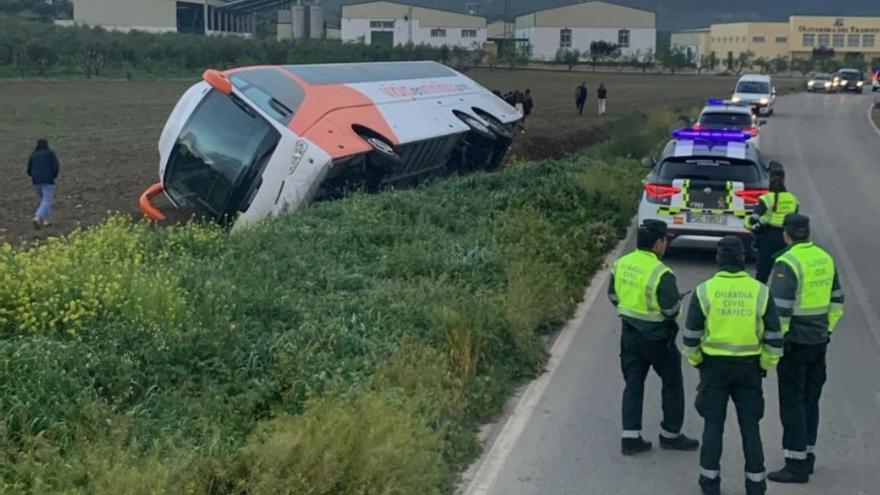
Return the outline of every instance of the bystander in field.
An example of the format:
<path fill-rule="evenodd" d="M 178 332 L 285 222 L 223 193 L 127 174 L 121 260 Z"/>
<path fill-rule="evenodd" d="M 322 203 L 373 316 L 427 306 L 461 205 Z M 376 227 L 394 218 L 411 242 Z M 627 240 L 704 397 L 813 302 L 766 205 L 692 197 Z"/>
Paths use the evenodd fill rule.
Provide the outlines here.
<path fill-rule="evenodd" d="M 57 156 L 49 147 L 47 139 L 39 139 L 35 149 L 28 160 L 27 173 L 31 177 L 34 189 L 40 201 L 33 219 L 34 228 L 39 229 L 51 226 L 50 217 L 55 195 L 55 181 L 59 174 L 59 162 Z"/>

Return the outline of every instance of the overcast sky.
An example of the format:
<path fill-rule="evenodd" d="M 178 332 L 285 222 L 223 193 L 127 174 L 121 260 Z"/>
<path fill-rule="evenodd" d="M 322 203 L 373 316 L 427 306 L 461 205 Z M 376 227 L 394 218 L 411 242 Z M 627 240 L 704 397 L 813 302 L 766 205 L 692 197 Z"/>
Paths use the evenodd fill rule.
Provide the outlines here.
<path fill-rule="evenodd" d="M 615 0 L 615 3 L 658 11 L 658 29 L 665 30 L 704 27 L 713 22 L 724 21 L 759 20 L 784 20 L 791 14 L 852 15 L 880 15 L 880 0 L 731 0 L 727 1 L 711 0 Z M 413 4 L 464 12 L 465 4 L 475 2 L 479 4 L 484 15 L 495 17 L 503 14 L 505 0 L 412 0 Z M 571 0 L 509 0 L 512 14 L 519 14 L 550 7 L 575 3 Z M 344 3 L 360 3 L 364 0 L 326 0 L 322 2 L 329 8 L 337 8 Z M 410 0 L 396 0 L 406 4 Z"/>

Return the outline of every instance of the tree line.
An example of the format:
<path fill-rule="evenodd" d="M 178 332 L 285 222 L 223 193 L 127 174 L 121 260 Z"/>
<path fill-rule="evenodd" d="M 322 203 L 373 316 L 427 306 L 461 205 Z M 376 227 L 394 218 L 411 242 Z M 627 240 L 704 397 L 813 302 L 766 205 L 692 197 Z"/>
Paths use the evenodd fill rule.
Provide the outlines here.
<path fill-rule="evenodd" d="M 721 59 L 713 52 L 698 56 L 682 47 L 675 46 L 663 48 L 655 52 L 651 50 L 633 52 L 628 54 L 623 53 L 618 45 L 603 41 L 593 41 L 588 50 L 581 50 L 564 48 L 557 51 L 554 63 L 567 66 L 571 70 L 576 66 L 587 63 L 595 70 L 597 66 L 640 69 L 645 71 L 659 67 L 673 73 L 677 71 L 690 69 L 698 72 L 709 71 L 724 71 L 737 74 L 747 71 L 757 70 L 763 73 L 781 73 L 794 72 L 806 75 L 812 72 L 834 72 L 845 67 L 861 69 L 880 67 L 880 57 L 869 61 L 862 53 L 847 53 L 841 58 L 832 48 L 818 48 L 813 50 L 809 57 L 758 57 L 753 51 L 747 51 Z"/>
<path fill-rule="evenodd" d="M 149 77 L 188 76 L 209 67 L 222 69 L 237 66 L 267 64 L 388 61 L 403 60 L 436 60 L 461 69 L 478 64 L 482 55 L 462 48 L 433 47 L 425 45 L 405 45 L 394 47 L 348 43 L 332 40 L 300 40 L 296 42 L 281 42 L 271 39 L 248 39 L 237 37 L 211 37 L 175 33 L 157 34 L 133 31 L 124 33 L 83 26 L 61 27 L 53 24 L 0 15 L 0 76 L 15 77 L 81 76 L 89 77 Z"/>

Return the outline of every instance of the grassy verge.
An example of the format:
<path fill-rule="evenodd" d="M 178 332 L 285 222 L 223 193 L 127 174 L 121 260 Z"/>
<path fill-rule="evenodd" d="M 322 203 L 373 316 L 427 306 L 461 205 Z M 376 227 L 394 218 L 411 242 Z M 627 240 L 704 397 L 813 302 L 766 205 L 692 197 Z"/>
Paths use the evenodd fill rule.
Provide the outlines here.
<path fill-rule="evenodd" d="M 634 211 L 643 172 L 631 157 L 647 153 L 676 118 L 669 113 L 620 120 L 610 141 L 571 159 L 517 165 L 499 173 L 456 178 L 416 190 L 346 198 L 232 235 L 198 224 L 161 230 L 115 218 L 96 228 L 31 249 L 0 248 L 0 491 L 5 493 L 438 494 L 450 490 L 458 471 L 479 452 L 474 427 L 496 414 L 515 385 L 540 372 L 545 356 L 538 334 L 558 328 L 569 317 L 604 256 L 624 232 Z"/>

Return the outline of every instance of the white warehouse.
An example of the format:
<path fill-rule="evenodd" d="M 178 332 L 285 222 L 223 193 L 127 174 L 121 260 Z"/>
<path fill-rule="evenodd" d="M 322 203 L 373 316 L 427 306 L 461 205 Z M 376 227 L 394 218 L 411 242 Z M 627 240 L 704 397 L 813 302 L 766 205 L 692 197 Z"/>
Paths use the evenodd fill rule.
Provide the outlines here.
<path fill-rule="evenodd" d="M 533 12 L 516 18 L 516 38 L 521 39 L 528 39 L 532 47 L 532 58 L 536 60 L 553 60 L 560 49 L 577 50 L 588 53 L 592 42 L 603 41 L 618 45 L 622 55 L 632 55 L 652 53 L 656 50 L 656 14 L 650 11 L 632 8 L 601 1 L 586 2 Z"/>
<path fill-rule="evenodd" d="M 343 41 L 392 46 L 408 44 L 440 46 L 471 48 L 481 47 L 487 41 L 487 22 L 485 17 L 454 12 L 420 7 L 406 4 L 387 1 L 373 1 L 363 3 L 346 5 L 342 8 L 341 31 Z"/>

